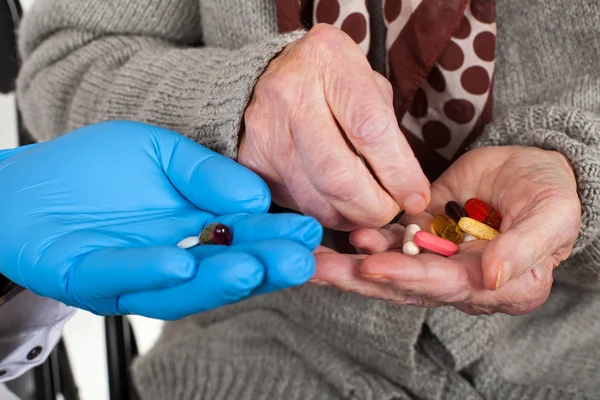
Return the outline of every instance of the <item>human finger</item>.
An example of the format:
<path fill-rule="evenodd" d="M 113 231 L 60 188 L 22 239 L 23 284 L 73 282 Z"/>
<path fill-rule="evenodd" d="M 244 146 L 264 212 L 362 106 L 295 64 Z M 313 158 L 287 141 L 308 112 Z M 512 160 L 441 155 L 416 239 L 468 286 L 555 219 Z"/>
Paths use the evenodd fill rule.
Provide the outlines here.
<path fill-rule="evenodd" d="M 362 254 L 374 254 L 384 252 L 393 249 L 397 249 L 402 247 L 403 238 L 405 229 L 401 224 L 392 224 L 381 228 L 372 229 L 366 228 L 361 228 L 351 232 L 349 240 L 352 245 Z"/>
<path fill-rule="evenodd" d="M 170 320 L 182 318 L 189 315 L 240 301 L 247 298 L 271 291 L 283 289 L 305 283 L 314 272 L 314 258 L 309 250 L 299 244 L 283 240 L 273 240 L 251 243 L 244 243 L 236 246 L 228 247 L 210 245 L 197 247 L 189 251 L 199 260 L 196 275 L 187 282 L 161 290 L 135 293 L 122 296 L 119 302 L 120 313 L 138 314 L 150 317 Z"/>
<path fill-rule="evenodd" d="M 214 254 L 199 261 L 197 274 L 190 280 L 182 284 L 159 290 L 149 290 L 126 294 L 119 297 L 117 310 L 121 314 L 133 314 L 166 320 L 172 320 L 179 319 L 192 314 L 218 307 L 238 301 L 246 297 L 257 287 L 261 284 L 265 273 L 263 264 L 251 255 L 241 252 L 230 251 Z"/>
<path fill-rule="evenodd" d="M 403 292 L 387 282 L 381 282 L 361 276 L 360 271 L 360 267 L 367 256 L 346 255 L 337 253 L 329 249 L 316 253 L 317 265 L 317 269 L 310 283 L 320 286 L 330 286 L 342 291 L 355 293 L 366 297 L 379 299 L 396 304 L 413 305 L 421 307 L 434 307 L 440 305 L 433 300 Z"/>
<path fill-rule="evenodd" d="M 398 205 L 380 185 L 352 148 L 348 144 L 343 134 L 339 129 L 335 119 L 329 110 L 328 104 L 324 98 L 309 100 L 314 104 L 304 104 L 305 117 L 301 115 L 291 123 L 295 143 L 305 172 L 314 189 L 322 196 L 343 216 L 358 226 L 367 226 L 374 227 L 383 225 L 393 218 L 399 211 Z M 297 175 L 298 171 L 289 171 Z"/>
<path fill-rule="evenodd" d="M 162 168 L 169 180 L 179 192 L 198 208 L 216 214 L 223 214 L 245 212 L 266 212 L 270 205 L 271 199 L 270 192 L 266 184 L 260 177 L 250 170 L 230 159 L 212 151 L 179 134 L 159 127 L 147 126 L 155 139 L 158 157 Z"/>
<path fill-rule="evenodd" d="M 374 75 L 366 57 L 349 37 L 344 38 L 331 35 L 329 40 L 348 49 L 344 52 L 345 60 L 336 64 L 335 68 L 328 68 L 323 76 L 325 96 L 333 114 L 351 143 L 364 157 L 382 185 L 397 203 L 409 214 L 416 214 L 424 211 L 429 202 L 430 196 L 429 183 L 405 137 L 400 130 L 394 110 L 389 100 L 389 89 L 381 90 L 381 86 L 388 86 Z"/>
<path fill-rule="evenodd" d="M 422 253 L 417 256 L 409 256 L 396 252 L 390 252 L 373 255 L 364 260 L 360 268 L 361 276 L 372 281 L 387 283 L 405 293 L 430 299 L 444 303 L 460 303 L 465 301 L 474 289 L 483 288 L 482 282 L 478 282 L 478 275 L 472 271 L 477 271 L 479 266 L 484 245 L 483 243 L 467 243 L 462 246 L 464 250 L 460 257 L 445 258 L 435 254 Z M 479 273 L 479 281 L 481 281 L 481 273 Z"/>
<path fill-rule="evenodd" d="M 522 275 L 547 258 L 553 258 L 554 267 L 569 256 L 579 231 L 580 219 L 576 217 L 580 214 L 578 201 L 561 200 L 561 196 L 557 194 L 545 200 L 532 201 L 530 205 L 521 210 L 517 216 L 503 225 L 503 232 L 490 242 L 483 255 L 483 274 L 485 285 L 489 290 L 497 290 L 511 280 Z"/>
<path fill-rule="evenodd" d="M 314 218 L 298 214 L 288 213 L 283 213 L 279 214 L 231 214 L 213 217 L 205 220 L 204 225 L 199 227 L 187 229 L 186 236 L 196 236 L 201 232 L 204 227 L 216 223 L 220 223 L 225 225 L 230 229 L 232 236 L 232 244 L 251 243 L 267 240 L 282 239 L 296 242 L 303 245 L 312 250 L 313 250 L 322 242 L 323 229 L 319 222 Z M 183 239 L 183 236 L 177 240 Z"/>
<path fill-rule="evenodd" d="M 98 313 L 115 313 L 115 299 L 119 296 L 133 291 L 158 289 L 183 282 L 194 276 L 196 269 L 196 259 L 184 250 L 169 246 L 148 246 L 146 242 L 135 235 L 128 234 L 114 235 L 113 231 L 96 229 L 76 232 L 58 238 L 36 255 L 28 253 L 24 256 L 36 258 L 36 262 L 25 263 L 34 270 L 21 271 L 22 275 L 27 277 L 25 285 L 40 294 Z"/>
<path fill-rule="evenodd" d="M 405 228 L 410 224 L 415 224 L 420 226 L 422 230 L 429 230 L 432 218 L 428 213 L 423 213 L 413 216 L 405 215 L 401 218 L 400 223 L 394 223 L 386 225 L 380 228 L 371 229 L 367 228 L 361 228 L 354 231 L 350 234 L 350 243 L 362 253 L 367 254 L 374 254 L 396 249 L 401 249 L 403 245 Z"/>
<path fill-rule="evenodd" d="M 265 267 L 265 280 L 256 290 L 253 294 L 260 294 L 295 286 L 302 284 L 309 280 L 314 273 L 315 267 L 315 258 L 310 250 L 301 244 L 287 240 L 279 239 L 254 242 L 247 242 L 232 246 L 229 251 L 243 252 L 251 255 L 262 262 Z M 198 258 L 202 258 L 220 251 L 222 246 L 207 245 L 193 248 L 189 250 Z"/>
<path fill-rule="evenodd" d="M 341 230 L 355 228 L 355 224 L 346 217 L 335 207 L 339 206 L 318 189 L 316 183 L 311 180 L 311 173 L 307 169 L 313 168 L 315 164 L 301 160 L 306 157 L 310 158 L 315 156 L 309 149 L 308 154 L 300 154 L 300 150 L 297 147 L 297 152 L 290 154 L 284 164 L 279 167 L 279 172 L 286 186 L 284 194 L 289 193 L 290 199 L 289 203 L 298 205 L 296 209 L 307 215 L 315 217 L 326 227 Z M 324 175 L 323 171 L 318 171 L 317 174 L 319 180 Z M 333 187 L 337 181 L 335 177 L 330 182 Z M 312 145 L 319 147 L 323 147 L 316 142 L 312 141 Z M 305 138 L 299 138 L 300 142 L 304 144 Z M 336 188 L 330 188 L 333 194 Z M 308 139 L 309 143 L 314 137 Z M 329 175 L 334 171 L 329 170 Z M 305 162 L 307 167 L 302 166 Z M 299 146 L 298 141 L 295 146 Z M 324 165 L 323 168 L 328 169 Z"/>

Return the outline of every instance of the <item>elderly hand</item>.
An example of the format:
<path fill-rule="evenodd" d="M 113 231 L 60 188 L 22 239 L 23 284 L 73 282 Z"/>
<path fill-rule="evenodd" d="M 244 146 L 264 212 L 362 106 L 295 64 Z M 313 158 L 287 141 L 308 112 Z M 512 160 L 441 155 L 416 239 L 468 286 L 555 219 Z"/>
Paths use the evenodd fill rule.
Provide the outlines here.
<path fill-rule="evenodd" d="M 350 230 L 361 226 L 379 227 L 390 222 L 401 208 L 412 214 L 423 212 L 429 201 L 430 193 L 428 182 L 398 126 L 392 103 L 392 90 L 388 81 L 371 69 L 367 59 L 351 38 L 337 28 L 322 24 L 315 27 L 300 40 L 290 45 L 272 62 L 256 84 L 253 97 L 245 113 L 245 133 L 240 144 L 238 161 L 260 175 L 269 184 L 275 203 L 315 217 L 327 227 L 343 230 Z M 372 169 L 372 174 L 349 145 L 348 141 L 361 153 Z"/>
<path fill-rule="evenodd" d="M 87 126 L 51 141 L 0 152 L 0 272 L 13 281 L 38 294 L 100 314 L 138 314 L 159 319 L 176 319 L 262 293 L 304 283 L 314 273 L 315 261 L 312 252 L 321 241 L 322 228 L 313 218 L 292 214 L 265 215 L 271 200 L 268 187 L 258 176 L 233 161 L 215 153 L 174 132 L 141 123 L 117 121 Z M 213 222 L 225 223 L 233 232 L 232 246 L 203 245 L 185 251 L 175 246 L 179 240 L 199 233 L 204 226 Z"/>
<path fill-rule="evenodd" d="M 443 212 L 446 201 L 455 200 L 462 204 L 471 197 L 476 197 L 494 205 L 504 215 L 499 234 L 493 241 L 474 241 L 461 244 L 457 255 L 447 258 L 434 254 L 423 253 L 413 257 L 391 250 L 401 248 L 404 228 L 398 224 L 379 229 L 361 229 L 352 233 L 351 242 L 363 252 L 375 255 L 346 258 L 330 255 L 331 262 L 324 268 L 318 268 L 314 277 L 317 283 L 329 283 L 343 290 L 348 290 L 397 303 L 424 306 L 451 305 L 469 314 L 490 314 L 496 312 L 518 315 L 530 312 L 540 306 L 547 298 L 553 281 L 552 270 L 569 256 L 580 229 L 580 206 L 574 174 L 567 160 L 560 153 L 525 147 L 492 147 L 471 151 L 455 162 L 432 186 L 432 201 L 425 214 L 405 219 L 404 223 L 417 223 L 428 231 L 433 215 Z"/>

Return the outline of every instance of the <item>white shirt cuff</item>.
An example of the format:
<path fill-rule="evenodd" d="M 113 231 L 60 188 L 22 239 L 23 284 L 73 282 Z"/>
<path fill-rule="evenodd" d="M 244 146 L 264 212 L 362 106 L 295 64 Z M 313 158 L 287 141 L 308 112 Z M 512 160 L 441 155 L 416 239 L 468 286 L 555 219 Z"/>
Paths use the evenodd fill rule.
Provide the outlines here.
<path fill-rule="evenodd" d="M 29 290 L 25 290 L 0 307 L 0 383 L 11 380 L 23 374 L 30 369 L 44 362 L 60 339 L 64 323 L 74 313 L 75 309 L 54 300 L 36 295 Z"/>

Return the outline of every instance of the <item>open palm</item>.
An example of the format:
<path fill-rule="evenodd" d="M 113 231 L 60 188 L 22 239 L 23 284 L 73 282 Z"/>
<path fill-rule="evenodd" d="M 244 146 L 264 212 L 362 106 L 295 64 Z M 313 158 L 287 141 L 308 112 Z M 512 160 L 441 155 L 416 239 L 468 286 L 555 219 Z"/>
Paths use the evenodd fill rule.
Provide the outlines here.
<path fill-rule="evenodd" d="M 448 258 L 429 253 L 422 253 L 417 256 L 406 256 L 400 252 L 404 228 L 398 224 L 378 229 L 360 229 L 351 234 L 351 243 L 367 255 L 344 257 L 333 255 L 322 249 L 321 258 L 329 258 L 329 263 L 320 262 L 315 276 L 316 282 L 330 284 L 339 288 L 397 303 L 427 306 L 451 305 L 469 314 L 486 314 L 502 312 L 514 315 L 527 313 L 539 307 L 548 296 L 552 282 L 552 271 L 560 262 L 568 257 L 579 232 L 581 215 L 574 174 L 566 159 L 560 153 L 525 147 L 492 147 L 471 151 L 458 160 L 432 185 L 432 200 L 426 212 L 417 216 L 405 217 L 401 223 L 416 223 L 427 231 L 434 215 L 443 212 L 445 203 L 451 199 L 463 204 L 468 198 L 476 197 L 492 204 L 503 214 L 503 220 L 499 235 L 492 241 L 474 241 L 461 244 L 457 254 Z"/>

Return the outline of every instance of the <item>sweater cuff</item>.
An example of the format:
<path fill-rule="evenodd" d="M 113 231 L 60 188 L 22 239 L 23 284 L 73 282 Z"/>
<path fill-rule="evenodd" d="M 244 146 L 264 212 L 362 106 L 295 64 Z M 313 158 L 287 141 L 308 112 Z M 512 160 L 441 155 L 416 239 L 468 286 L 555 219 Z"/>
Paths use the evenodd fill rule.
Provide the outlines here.
<path fill-rule="evenodd" d="M 575 173 L 582 210 L 582 227 L 574 247 L 574 255 L 593 242 L 600 234 L 600 116 L 590 113 L 564 107 L 542 106 L 533 106 L 517 110 L 489 126 L 485 133 L 474 143 L 473 148 L 482 147 L 514 145 L 536 147 L 560 152 L 569 160 Z"/>
<path fill-rule="evenodd" d="M 200 110 L 199 122 L 191 138 L 209 148 L 233 159 L 237 158 L 239 139 L 245 110 L 252 97 L 254 86 L 271 61 L 288 45 L 302 37 L 307 32 L 300 30 L 276 36 L 261 43 L 256 43 L 246 46 L 235 52 L 235 58 L 228 61 L 219 66 L 220 70 L 217 74 L 213 84 L 206 94 L 206 102 Z M 215 121 L 224 121 L 224 126 L 215 126 Z M 206 132 L 216 128 L 219 132 Z"/>

